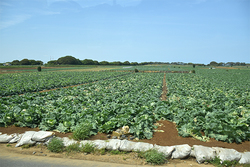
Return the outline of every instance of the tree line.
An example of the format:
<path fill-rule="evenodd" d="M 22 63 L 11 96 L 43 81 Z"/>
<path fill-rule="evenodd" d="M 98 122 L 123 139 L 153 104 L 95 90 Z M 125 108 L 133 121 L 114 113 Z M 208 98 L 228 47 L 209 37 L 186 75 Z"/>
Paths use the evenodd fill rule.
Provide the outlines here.
<path fill-rule="evenodd" d="M 57 60 L 52 60 L 47 62 L 45 65 L 129 65 L 133 66 L 138 65 L 159 64 L 176 65 L 184 65 L 203 66 L 243 66 L 250 65 L 243 62 L 230 62 L 224 63 L 222 62 L 218 63 L 214 61 L 211 61 L 209 64 L 205 65 L 206 64 L 193 63 L 173 62 L 140 62 L 142 63 L 125 61 L 123 62 L 117 61 L 111 62 L 105 61 L 101 61 L 99 62 L 95 60 L 89 59 L 80 60 L 75 58 L 75 57 L 69 55 L 67 56 L 61 57 Z M 41 65 L 45 64 L 41 61 L 39 60 L 32 60 L 24 59 L 20 61 L 18 60 L 14 60 L 8 64 L 15 65 Z"/>
<path fill-rule="evenodd" d="M 39 60 L 34 60 L 22 59 L 21 61 L 17 60 L 13 60 L 13 61 L 9 63 L 12 65 L 43 65 L 43 62 Z"/>
<path fill-rule="evenodd" d="M 139 65 L 139 63 L 135 62 L 131 62 L 127 61 L 123 62 L 117 61 L 112 62 L 104 61 L 99 62 L 95 60 L 89 59 L 80 60 L 75 58 L 76 57 L 70 56 L 64 56 L 66 57 L 62 57 L 57 60 L 52 60 L 46 63 L 49 65 Z"/>

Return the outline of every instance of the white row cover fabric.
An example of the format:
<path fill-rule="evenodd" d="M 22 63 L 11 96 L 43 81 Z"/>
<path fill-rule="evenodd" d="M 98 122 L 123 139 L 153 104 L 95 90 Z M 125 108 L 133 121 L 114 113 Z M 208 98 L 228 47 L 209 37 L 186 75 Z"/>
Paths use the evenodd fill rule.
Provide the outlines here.
<path fill-rule="evenodd" d="M 88 140 L 84 140 L 80 142 L 80 147 L 88 143 L 92 144 L 98 149 L 116 150 L 127 151 L 137 151 L 141 152 L 150 150 L 151 149 L 155 149 L 163 154 L 167 157 L 171 157 L 173 159 L 182 159 L 191 156 L 195 157 L 198 163 L 202 163 L 207 160 L 212 160 L 217 156 L 221 159 L 221 163 L 226 160 L 231 161 L 235 161 L 233 160 L 239 161 L 240 164 L 250 164 L 250 152 L 239 153 L 239 152 L 233 149 L 229 149 L 217 147 L 207 147 L 200 145 L 193 145 L 192 149 L 188 144 L 172 146 L 165 146 L 153 145 L 148 143 L 128 141 L 128 140 L 111 139 L 107 140 L 96 140 L 92 141 Z M 23 134 L 17 134 L 17 133 L 9 135 L 0 133 L 0 143 L 13 143 L 17 142 L 16 147 L 23 146 L 21 145 L 27 144 L 32 145 L 36 143 L 40 143 L 47 144 L 54 136 L 54 132 L 41 131 L 37 132 L 33 131 L 27 131 Z M 62 139 L 64 146 L 69 146 L 78 142 L 67 137 L 62 138 L 58 137 L 56 138 Z"/>
<path fill-rule="evenodd" d="M 16 143 L 17 142 L 22 138 L 23 134 L 19 134 L 15 133 L 14 135 L 14 139 L 13 137 L 9 142 L 10 143 Z"/>
<path fill-rule="evenodd" d="M 46 142 L 44 141 L 48 140 L 48 138 L 55 135 L 55 133 L 54 132 L 46 131 L 39 131 L 35 133 L 34 134 L 32 137 L 33 142 L 34 141 L 41 142 Z"/>
<path fill-rule="evenodd" d="M 132 151 L 137 151 L 142 152 L 147 151 L 151 149 L 153 149 L 153 144 L 146 143 L 140 142 L 135 142 L 136 144 L 135 143 L 134 147 Z"/>
<path fill-rule="evenodd" d="M 241 158 L 242 154 L 237 151 L 233 149 L 229 149 L 217 147 L 212 147 L 216 152 L 217 156 L 221 159 L 221 164 L 224 161 L 232 161 L 236 160 L 234 161 L 239 161 Z"/>
<path fill-rule="evenodd" d="M 14 138 L 14 134 L 9 135 L 5 134 L 1 134 L 0 137 L 0 143 L 7 143 L 13 139 Z"/>
<path fill-rule="evenodd" d="M 209 147 L 207 147 L 199 145 L 193 145 L 194 157 L 196 157 L 196 159 L 199 164 L 202 163 L 207 160 L 211 160 L 215 158 L 216 154 L 216 152 L 213 148 Z"/>
<path fill-rule="evenodd" d="M 35 144 L 37 142 L 32 140 L 31 140 L 33 135 L 35 135 L 33 134 L 37 132 L 34 131 L 26 131 L 23 135 L 21 139 L 20 138 L 20 142 L 19 140 L 15 147 L 18 147 L 26 144 L 31 145 Z"/>
<path fill-rule="evenodd" d="M 121 144 L 121 140 L 117 139 L 109 139 L 106 144 L 106 149 L 109 150 L 118 150 L 119 149 Z"/>
<path fill-rule="evenodd" d="M 184 145 L 178 145 L 174 146 L 175 148 L 175 149 L 172 154 L 171 158 L 174 159 L 182 159 L 187 157 L 190 156 L 191 151 L 191 147 L 187 144 L 182 144 Z"/>
<path fill-rule="evenodd" d="M 250 164 L 250 152 L 245 152 L 240 154 L 242 155 L 240 160 L 239 163 L 242 164 Z"/>
<path fill-rule="evenodd" d="M 78 141 L 73 140 L 75 139 L 70 139 L 67 137 L 63 137 L 62 140 L 65 147 L 69 146 L 70 145 L 78 143 L 76 142 Z"/>
<path fill-rule="evenodd" d="M 154 145 L 154 149 L 155 149 L 159 152 L 164 154 L 166 157 L 167 158 L 168 158 L 173 154 L 171 153 L 175 150 L 175 146 L 162 146 Z"/>
<path fill-rule="evenodd" d="M 105 149 L 107 146 L 107 141 L 103 140 L 94 140 L 93 143 L 97 149 Z"/>

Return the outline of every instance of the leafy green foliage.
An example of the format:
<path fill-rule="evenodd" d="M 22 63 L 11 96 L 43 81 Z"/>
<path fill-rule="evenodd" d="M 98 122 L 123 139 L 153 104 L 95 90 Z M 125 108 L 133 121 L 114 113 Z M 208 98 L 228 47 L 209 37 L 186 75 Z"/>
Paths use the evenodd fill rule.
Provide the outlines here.
<path fill-rule="evenodd" d="M 80 152 L 81 151 L 80 144 L 78 143 L 74 143 L 70 145 L 65 148 L 65 149 L 67 153 L 76 152 Z"/>
<path fill-rule="evenodd" d="M 164 154 L 157 151 L 157 150 L 151 149 L 153 150 L 147 150 L 149 151 L 139 153 L 139 157 L 141 157 L 145 158 L 147 163 L 150 163 L 154 165 L 160 165 L 166 163 L 167 160 Z"/>
<path fill-rule="evenodd" d="M 215 166 L 218 167 L 230 167 L 239 166 L 240 164 L 239 165 L 238 161 L 233 160 L 235 161 L 227 161 L 227 160 L 222 162 L 220 158 L 218 157 L 216 157 L 212 160 L 207 160 L 206 162 L 210 163 Z"/>
<path fill-rule="evenodd" d="M 89 138 L 92 127 L 90 123 L 85 122 L 80 124 L 75 128 L 75 129 L 72 135 L 73 139 L 78 140 L 83 140 Z"/>
<path fill-rule="evenodd" d="M 80 84 L 97 81 L 98 80 L 106 79 L 112 77 L 121 75 L 121 73 L 119 72 L 105 72 L 107 73 L 99 72 L 72 72 L 66 71 L 64 72 L 54 72 L 32 73 L 20 73 L 8 74 L 0 75 L 0 97 L 6 96 L 10 95 L 21 94 L 28 92 L 34 92 L 41 91 L 45 89 L 51 89 L 63 87 L 67 86 Z"/>
<path fill-rule="evenodd" d="M 111 150 L 107 152 L 111 153 L 109 154 L 116 155 L 125 154 L 129 152 L 126 152 L 118 150 Z"/>
<path fill-rule="evenodd" d="M 83 63 L 78 59 L 74 58 L 76 57 L 70 56 L 64 56 L 66 57 L 62 57 L 57 60 L 57 63 L 60 64 L 76 65 L 79 65 Z"/>
<path fill-rule="evenodd" d="M 101 80 L 95 83 L 91 83 L 86 86 L 85 85 L 41 93 L 27 93 L 21 96 L 4 97 L 0 98 L 1 106 L 0 104 L 1 109 L 0 113 L 3 119 L 0 119 L 0 123 L 3 123 L 5 126 L 13 124 L 20 126 L 38 127 L 42 130 L 52 130 L 56 129 L 62 132 L 66 132 L 75 131 L 76 127 L 83 122 L 89 122 L 91 125 L 91 129 L 88 135 L 93 135 L 99 132 L 103 132 L 108 133 L 121 127 L 128 125 L 131 129 L 131 133 L 133 133 L 140 138 L 152 138 L 154 126 L 152 126 L 158 116 L 152 112 L 156 109 L 156 107 L 163 104 L 159 99 L 162 90 L 161 89 L 163 74 L 143 73 L 138 73 L 131 75 L 125 75 L 117 77 L 112 77 L 106 80 Z"/>
<path fill-rule="evenodd" d="M 38 72 L 42 71 L 41 70 L 41 66 L 37 67 Z"/>
<path fill-rule="evenodd" d="M 161 112 L 164 117 L 173 121 L 176 122 L 179 134 L 180 135 L 185 137 L 190 136 L 200 140 L 205 141 L 210 138 L 214 138 L 221 141 L 241 143 L 243 141 L 250 139 L 250 131 L 249 127 L 250 121 L 250 107 L 249 103 L 250 99 L 250 91 L 249 80 L 250 82 L 249 74 L 246 70 L 240 73 L 236 71 L 232 71 L 231 74 L 227 74 L 225 70 L 223 71 L 219 70 L 215 72 L 208 73 L 208 70 L 201 70 L 197 72 L 200 75 L 182 74 L 171 74 L 167 77 L 168 91 L 168 100 L 166 103 L 166 111 Z M 202 136 L 201 131 L 205 132 L 205 136 Z"/>
<path fill-rule="evenodd" d="M 95 148 L 93 144 L 91 143 L 87 143 L 82 146 L 82 151 L 86 153 L 93 153 L 95 150 Z"/>
<path fill-rule="evenodd" d="M 63 141 L 57 138 L 55 138 L 51 139 L 51 140 L 48 144 L 47 149 L 51 151 L 52 152 L 59 153 L 64 151 L 64 146 Z"/>

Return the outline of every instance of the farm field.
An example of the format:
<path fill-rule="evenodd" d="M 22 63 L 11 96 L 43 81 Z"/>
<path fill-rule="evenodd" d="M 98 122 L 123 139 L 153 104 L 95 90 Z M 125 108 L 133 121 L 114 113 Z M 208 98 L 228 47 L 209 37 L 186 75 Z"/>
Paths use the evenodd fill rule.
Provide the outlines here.
<path fill-rule="evenodd" d="M 114 73 L 105 73 L 105 75 L 101 72 L 81 72 L 77 71 L 77 72 L 62 71 L 60 72 L 43 72 L 23 73 L 19 73 L 0 75 L 1 84 L 0 91 L 0 96 L 5 96 L 17 94 L 21 94 L 29 92 L 36 92 L 47 89 L 52 89 L 57 88 L 74 85 L 82 84 L 96 81 L 109 78 L 112 77 L 122 75 L 126 75 L 126 73 L 112 72 Z"/>
<path fill-rule="evenodd" d="M 130 66 L 121 68 L 118 70 L 133 70 L 138 69 L 140 71 L 184 71 L 183 67 L 182 69 L 181 66 L 169 65 L 146 65 L 144 66 Z"/>
<path fill-rule="evenodd" d="M 166 133 L 158 132 L 153 132 L 157 127 L 153 124 L 159 121 L 166 126 L 169 126 L 164 128 L 177 128 L 179 135 L 183 137 L 183 142 L 188 139 L 205 146 L 208 142 L 215 144 L 219 139 L 219 145 L 225 143 L 226 147 L 230 147 L 230 142 L 236 147 L 235 143 L 242 143 L 240 147 L 245 145 L 249 146 L 250 132 L 250 72 L 247 68 L 241 69 L 216 69 L 212 70 L 199 68 L 195 68 L 196 73 L 185 74 L 169 73 L 166 74 L 167 94 L 167 101 L 161 101 L 162 88 L 164 73 L 135 73 L 113 72 L 53 72 L 45 72 L 44 75 L 51 73 L 52 77 L 58 75 L 58 78 L 65 76 L 67 82 L 67 77 L 70 85 L 77 84 L 81 82 L 86 84 L 68 88 L 62 88 L 47 92 L 30 93 L 28 92 L 21 95 L 12 95 L 10 98 L 1 92 L 0 104 L 0 122 L 1 126 L 9 127 L 13 125 L 23 127 L 38 128 L 42 130 L 54 130 L 67 133 L 72 132 L 77 125 L 82 122 L 90 122 L 92 125 L 92 134 L 99 136 L 98 132 L 105 133 L 109 133 L 123 126 L 129 126 L 132 134 L 143 141 L 149 142 L 158 140 L 154 137 L 166 135 Z M 24 83 L 33 78 L 31 85 L 37 80 L 44 77 L 42 73 L 25 73 L 22 78 Z M 4 80 L 6 85 L 18 80 L 13 73 L 12 77 Z M 144 70 L 154 70 L 158 67 L 144 66 Z M 49 80 L 43 80 L 38 82 L 46 85 L 50 85 Z M 48 89 L 62 86 L 57 86 L 55 81 L 53 87 L 41 88 Z M 1 90 L 8 90 L 7 86 Z M 77 82 L 78 77 L 83 79 Z M 244 149 L 250 151 L 250 147 Z M 183 67 L 192 70 L 193 68 Z M 42 75 L 36 78 L 33 76 Z M 8 76 L 5 74 L 1 76 Z"/>
<path fill-rule="evenodd" d="M 71 66 L 63 65 L 61 66 L 42 66 L 41 65 L 43 73 L 45 70 L 45 72 L 54 71 L 52 72 L 59 71 L 98 71 L 114 69 L 119 68 L 121 67 L 113 66 L 103 66 L 89 65 L 85 65 L 83 66 L 79 65 Z M 37 68 L 38 66 L 23 65 L 21 66 L 6 66 L 0 67 L 0 74 L 16 73 L 33 72 L 37 72 Z"/>

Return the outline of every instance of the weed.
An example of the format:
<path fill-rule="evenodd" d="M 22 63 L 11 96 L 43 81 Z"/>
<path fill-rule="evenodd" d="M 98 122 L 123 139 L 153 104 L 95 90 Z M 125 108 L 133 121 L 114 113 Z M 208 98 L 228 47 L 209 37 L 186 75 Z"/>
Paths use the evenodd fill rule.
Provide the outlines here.
<path fill-rule="evenodd" d="M 73 144 L 72 144 L 66 147 L 66 149 L 65 149 L 67 153 L 76 152 L 80 152 L 81 150 L 80 146 L 79 148 L 80 144 L 79 143 L 75 143 Z"/>
<path fill-rule="evenodd" d="M 154 165 L 160 165 L 166 163 L 167 160 L 164 154 L 157 151 L 158 150 L 153 149 L 151 150 L 149 150 L 145 152 L 141 152 L 137 155 L 140 157 L 145 158 L 147 163 L 150 163 Z"/>
<path fill-rule="evenodd" d="M 36 146 L 37 148 L 41 148 L 45 145 L 41 144 L 37 144 Z"/>
<path fill-rule="evenodd" d="M 92 127 L 91 128 L 91 124 L 87 123 L 80 123 L 82 124 L 78 125 L 73 133 L 73 139 L 78 140 L 83 140 L 87 138 L 89 138 L 90 134 L 90 131 Z"/>
<path fill-rule="evenodd" d="M 21 146 L 21 148 L 26 149 L 27 149 L 31 147 L 31 145 L 27 144 L 25 144 Z"/>
<path fill-rule="evenodd" d="M 120 154 L 120 151 L 118 150 L 113 150 L 109 151 L 111 153 L 109 154 L 116 155 Z"/>
<path fill-rule="evenodd" d="M 52 152 L 57 152 L 55 153 L 63 152 L 64 148 L 64 146 L 63 141 L 57 138 L 55 138 L 51 139 L 51 140 L 48 144 L 47 149 L 51 151 Z"/>
<path fill-rule="evenodd" d="M 103 149 L 98 150 L 102 156 L 103 155 L 107 152 L 106 151 L 105 148 L 101 148 Z"/>
<path fill-rule="evenodd" d="M 88 143 L 84 144 L 82 147 L 82 151 L 86 153 L 90 153 L 95 151 L 95 149 L 94 144 Z"/>
<path fill-rule="evenodd" d="M 6 147 L 13 147 L 9 144 L 7 144 Z"/>
<path fill-rule="evenodd" d="M 227 161 L 227 160 L 222 162 L 222 160 L 218 157 L 217 156 L 212 160 L 208 160 L 207 162 L 212 164 L 213 165 L 217 167 L 229 167 L 238 166 L 239 165 L 238 161 Z"/>
<path fill-rule="evenodd" d="M 250 167 L 250 164 L 243 164 L 243 167 Z"/>

